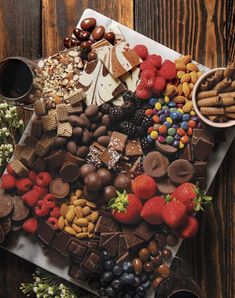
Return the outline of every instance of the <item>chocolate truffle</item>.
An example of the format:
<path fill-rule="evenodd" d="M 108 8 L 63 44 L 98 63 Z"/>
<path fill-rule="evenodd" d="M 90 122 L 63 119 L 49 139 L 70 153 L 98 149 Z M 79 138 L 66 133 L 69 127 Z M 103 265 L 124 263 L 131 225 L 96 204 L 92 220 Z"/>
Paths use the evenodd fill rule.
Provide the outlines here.
<path fill-rule="evenodd" d="M 130 177 L 128 175 L 124 174 L 121 174 L 119 175 L 115 178 L 114 185 L 118 191 L 122 191 L 131 192 L 132 190 L 132 186 L 131 188 L 132 181 Z"/>
<path fill-rule="evenodd" d="M 96 170 L 94 166 L 95 165 L 89 164 L 85 164 L 81 166 L 80 171 L 80 176 L 84 179 L 86 175 L 90 173 L 94 173 Z"/>
<path fill-rule="evenodd" d="M 84 183 L 87 188 L 88 191 L 97 191 L 101 189 L 102 185 L 102 180 L 100 176 L 96 173 L 91 173 L 87 174 L 84 180 Z"/>
<path fill-rule="evenodd" d="M 102 198 L 105 203 L 107 203 L 113 198 L 117 196 L 116 190 L 114 186 L 110 185 L 111 186 L 107 186 L 103 188 L 102 194 Z"/>
<path fill-rule="evenodd" d="M 102 181 L 102 186 L 106 186 L 111 184 L 113 179 L 112 173 L 107 169 L 105 168 L 102 168 L 98 169 L 96 173 L 99 175 Z"/>

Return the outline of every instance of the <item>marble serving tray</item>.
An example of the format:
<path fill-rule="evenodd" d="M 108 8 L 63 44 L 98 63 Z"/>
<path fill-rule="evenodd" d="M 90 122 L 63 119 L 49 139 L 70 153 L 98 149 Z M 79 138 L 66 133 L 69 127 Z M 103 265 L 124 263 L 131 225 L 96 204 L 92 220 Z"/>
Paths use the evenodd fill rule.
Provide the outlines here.
<path fill-rule="evenodd" d="M 3 248 L 44 269 L 62 278 L 88 290 L 94 292 L 88 287 L 87 283 L 71 278 L 68 274 L 69 264 L 69 259 L 62 261 L 56 261 L 51 259 L 44 255 L 43 250 L 37 239 L 31 236 L 20 233 L 19 238 L 13 243 L 2 246 Z M 102 25 L 106 27 L 113 24 L 116 24 L 131 46 L 141 43 L 147 45 L 150 53 L 156 53 L 162 56 L 163 59 L 167 59 L 174 60 L 182 55 L 164 46 L 125 26 L 90 9 L 86 9 L 83 14 L 77 26 L 79 26 L 80 22 L 85 18 L 90 17 L 96 18 L 98 25 Z M 207 185 L 206 190 L 208 190 L 230 145 L 232 142 L 235 135 L 235 127 L 226 130 L 226 141 L 220 144 L 216 152 L 212 153 L 207 169 Z M 179 241 L 178 245 L 172 249 L 173 255 L 172 259 L 167 263 L 170 265 L 180 246 L 183 241 Z M 24 137 L 30 129 L 31 121 L 30 121 L 21 140 L 23 142 Z M 210 70 L 203 65 L 199 65 L 200 70 L 205 71 Z M 150 290 L 147 297 L 149 298 L 154 297 L 154 293 Z"/>

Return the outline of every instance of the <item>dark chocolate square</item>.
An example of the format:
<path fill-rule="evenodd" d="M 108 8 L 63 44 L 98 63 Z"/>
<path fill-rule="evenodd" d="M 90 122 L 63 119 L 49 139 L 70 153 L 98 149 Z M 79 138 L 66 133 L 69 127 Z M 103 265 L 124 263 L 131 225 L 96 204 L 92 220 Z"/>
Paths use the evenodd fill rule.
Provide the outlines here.
<path fill-rule="evenodd" d="M 87 272 L 79 267 L 79 266 L 72 264 L 69 269 L 68 274 L 71 277 L 76 279 L 83 280 L 83 281 L 87 280 L 88 276 L 88 272 Z"/>
<path fill-rule="evenodd" d="M 184 159 L 189 161 L 193 161 L 192 150 L 192 146 L 190 142 L 189 145 L 188 143 L 182 151 L 181 149 L 180 159 Z"/>
<path fill-rule="evenodd" d="M 103 248 L 113 257 L 115 257 L 118 251 L 119 238 L 119 234 L 116 234 L 114 235 L 103 244 Z"/>
<path fill-rule="evenodd" d="M 121 155 L 115 150 L 112 148 L 107 148 L 100 156 L 100 160 L 109 168 L 107 169 L 112 169 L 116 164 L 120 158 Z"/>
<path fill-rule="evenodd" d="M 95 252 L 91 252 L 81 264 L 81 268 L 82 268 L 89 272 L 93 272 L 99 265 L 101 260 L 100 256 Z"/>
<path fill-rule="evenodd" d="M 56 236 L 56 231 L 55 227 L 46 221 L 43 222 L 39 224 L 36 236 L 41 240 L 44 244 L 49 245 L 53 240 Z"/>
<path fill-rule="evenodd" d="M 207 162 L 205 161 L 195 161 L 193 165 L 194 167 L 195 173 L 195 177 L 202 176 L 206 176 L 206 172 Z"/>
<path fill-rule="evenodd" d="M 88 245 L 81 241 L 75 239 L 71 239 L 68 244 L 67 248 L 68 252 L 74 256 L 81 258 L 84 258 L 88 250 Z"/>
<path fill-rule="evenodd" d="M 149 241 L 155 234 L 157 230 L 157 227 L 152 225 L 150 225 L 144 221 L 142 221 L 136 228 L 134 233 L 135 235 L 136 236 L 146 241 Z"/>
<path fill-rule="evenodd" d="M 193 156 L 195 160 L 204 161 L 208 157 L 211 152 L 213 148 L 213 143 L 203 138 L 199 139 L 198 139 L 193 149 Z"/>
<path fill-rule="evenodd" d="M 129 253 L 130 252 L 126 252 L 126 253 L 122 255 L 122 256 L 117 259 L 116 264 L 121 265 L 125 262 L 128 261 L 132 260 L 131 259 L 131 257 Z"/>
<path fill-rule="evenodd" d="M 130 157 L 135 156 L 141 156 L 143 153 L 139 139 L 131 139 L 133 140 L 128 140 L 125 150 L 126 156 Z"/>
<path fill-rule="evenodd" d="M 105 242 L 113 237 L 114 233 L 112 232 L 108 232 L 110 233 L 103 233 L 100 235 L 100 239 L 99 246 L 102 247 Z"/>
<path fill-rule="evenodd" d="M 123 152 L 128 138 L 128 136 L 124 134 L 114 131 L 112 133 L 108 147 L 110 147 L 116 150 L 116 151 Z"/>
<path fill-rule="evenodd" d="M 117 223 L 112 219 L 106 216 L 100 216 L 98 220 L 95 228 L 95 232 L 100 233 L 118 232 L 119 231 L 119 227 Z"/>
<path fill-rule="evenodd" d="M 63 231 L 61 231 L 52 242 L 51 244 L 52 248 L 53 248 L 58 252 L 65 257 L 69 256 L 68 255 L 67 247 L 68 243 L 72 237 L 70 235 Z"/>
<path fill-rule="evenodd" d="M 120 234 L 119 238 L 118 253 L 118 257 L 121 257 L 127 250 L 128 249 L 127 246 L 125 238 L 126 237 L 122 234 Z"/>
<path fill-rule="evenodd" d="M 123 231 L 127 246 L 128 249 L 134 249 L 139 247 L 144 241 L 144 240 L 138 237 L 134 234 L 135 232 L 136 227 L 134 226 L 122 226 Z"/>

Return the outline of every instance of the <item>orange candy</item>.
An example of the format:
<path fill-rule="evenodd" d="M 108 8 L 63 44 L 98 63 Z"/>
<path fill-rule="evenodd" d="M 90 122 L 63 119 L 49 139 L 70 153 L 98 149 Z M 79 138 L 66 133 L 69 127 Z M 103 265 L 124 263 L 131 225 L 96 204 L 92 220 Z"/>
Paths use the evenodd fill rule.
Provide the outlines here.
<path fill-rule="evenodd" d="M 160 120 L 159 116 L 155 115 L 152 117 L 152 118 L 155 123 L 159 123 L 160 121 Z"/>
<path fill-rule="evenodd" d="M 177 134 L 181 136 L 184 136 L 185 134 L 185 133 L 184 129 L 180 127 L 180 128 L 177 129 Z"/>
<path fill-rule="evenodd" d="M 164 134 L 166 134 L 167 130 L 167 127 L 164 125 L 160 125 L 158 129 L 159 133 Z"/>
<path fill-rule="evenodd" d="M 145 112 L 146 117 L 147 116 L 151 116 L 152 112 L 152 109 L 147 109 Z"/>
<path fill-rule="evenodd" d="M 185 135 L 180 138 L 182 139 L 180 139 L 183 144 L 187 144 L 189 141 L 189 137 L 186 135 Z"/>
<path fill-rule="evenodd" d="M 188 123 L 188 127 L 193 128 L 196 126 L 196 122 L 192 120 L 189 120 Z"/>
<path fill-rule="evenodd" d="M 190 127 L 189 126 L 187 133 L 190 137 L 193 133 L 193 129 Z"/>

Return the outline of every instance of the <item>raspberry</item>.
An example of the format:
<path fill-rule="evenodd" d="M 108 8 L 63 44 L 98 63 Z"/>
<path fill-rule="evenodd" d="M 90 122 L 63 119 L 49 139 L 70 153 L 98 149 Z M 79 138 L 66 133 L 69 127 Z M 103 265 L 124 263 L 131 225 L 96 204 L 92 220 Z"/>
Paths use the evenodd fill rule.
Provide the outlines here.
<path fill-rule="evenodd" d="M 164 65 L 163 65 L 159 72 L 159 73 L 164 79 L 169 80 L 174 79 L 176 76 L 177 71 L 174 63 L 173 65 L 169 63 L 168 63 Z"/>
<path fill-rule="evenodd" d="M 51 175 L 47 172 L 41 172 L 37 175 L 36 179 L 36 183 L 38 186 L 47 187 L 48 187 L 50 183 L 52 180 L 52 179 Z"/>
<path fill-rule="evenodd" d="M 38 223 L 36 218 L 31 218 L 27 220 L 26 220 L 23 225 L 23 230 L 28 233 L 35 234 L 37 230 L 38 226 Z"/>
<path fill-rule="evenodd" d="M 36 184 L 33 188 L 33 190 L 37 191 L 39 193 L 40 197 L 41 198 L 42 198 L 48 193 L 48 189 L 37 185 Z"/>
<path fill-rule="evenodd" d="M 36 183 L 36 179 L 37 175 L 34 171 L 29 171 L 28 176 L 28 177 L 32 182 L 34 185 Z"/>
<path fill-rule="evenodd" d="M 145 86 L 141 83 L 139 83 L 136 88 L 136 92 L 135 90 L 137 96 L 141 99 L 149 99 L 151 96 L 151 91 L 149 89 L 145 88 Z"/>
<path fill-rule="evenodd" d="M 49 214 L 49 211 L 50 209 L 47 203 L 42 200 L 40 200 L 37 202 L 37 206 L 36 204 L 34 211 L 36 216 L 41 217 L 43 217 Z"/>
<path fill-rule="evenodd" d="M 146 88 L 152 88 L 154 84 L 155 78 L 155 73 L 154 71 L 150 69 L 147 69 L 143 71 L 142 72 L 140 76 L 141 82 Z"/>
<path fill-rule="evenodd" d="M 155 70 L 155 68 L 152 62 L 150 61 L 147 60 L 143 61 L 140 65 L 140 70 L 142 71 L 146 69 L 150 69 Z"/>
<path fill-rule="evenodd" d="M 37 203 L 40 198 L 40 192 L 39 194 L 36 190 L 32 189 L 34 190 L 31 190 L 25 193 L 22 197 L 22 199 L 28 206 L 33 207 Z"/>
<path fill-rule="evenodd" d="M 58 226 L 58 219 L 54 217 L 50 217 L 47 219 L 47 223 L 48 222 L 54 226 L 54 228 L 56 228 L 57 230 Z"/>
<path fill-rule="evenodd" d="M 166 65 L 170 65 L 175 66 L 175 63 L 168 59 L 166 59 L 166 61 L 165 59 L 162 65 L 162 66 Z"/>
<path fill-rule="evenodd" d="M 152 54 L 147 57 L 147 61 L 150 61 L 156 68 L 160 69 L 162 65 L 162 59 L 160 55 Z"/>
<path fill-rule="evenodd" d="M 55 206 L 51 212 L 50 213 L 51 218 L 52 217 L 59 218 L 61 215 L 61 208 L 59 206 Z"/>
<path fill-rule="evenodd" d="M 32 187 L 32 181 L 28 178 L 19 178 L 21 179 L 17 179 L 16 182 L 16 186 L 19 191 L 23 193 L 25 193 L 29 191 Z"/>
<path fill-rule="evenodd" d="M 16 176 L 16 174 L 12 168 L 11 164 L 8 164 L 6 170 L 7 168 L 7 173 L 12 176 Z"/>
<path fill-rule="evenodd" d="M 15 188 L 16 184 L 16 180 L 14 176 L 7 174 L 3 174 L 1 178 L 1 186 L 2 188 L 7 190 Z"/>
<path fill-rule="evenodd" d="M 147 58 L 148 54 L 148 50 L 146 46 L 141 44 L 140 45 L 136 45 L 134 48 L 134 51 L 139 55 L 142 60 L 145 60 Z"/>
<path fill-rule="evenodd" d="M 160 76 L 158 76 L 155 78 L 155 82 L 154 85 L 153 90 L 156 94 L 160 94 L 164 89 L 166 85 L 166 82 L 164 78 Z"/>

